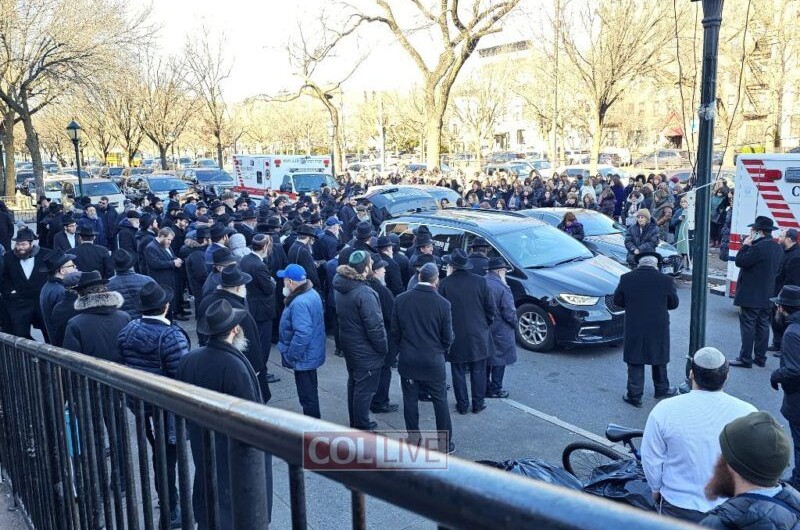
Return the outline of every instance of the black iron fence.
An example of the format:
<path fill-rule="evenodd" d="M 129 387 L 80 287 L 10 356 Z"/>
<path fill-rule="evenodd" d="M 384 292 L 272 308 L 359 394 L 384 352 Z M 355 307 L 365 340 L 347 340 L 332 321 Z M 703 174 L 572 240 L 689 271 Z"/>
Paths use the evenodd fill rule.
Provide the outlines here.
<path fill-rule="evenodd" d="M 201 474 L 208 486 L 195 494 L 205 500 L 202 528 L 265 529 L 264 469 L 251 465 L 253 453 L 274 455 L 288 463 L 292 529 L 306 529 L 306 510 L 329 499 L 306 502 L 303 450 L 310 434 L 326 431 L 356 432 L 334 424 L 212 392 L 58 348 L 0 333 L 0 457 L 4 473 L 10 480 L 14 496 L 36 529 L 168 529 L 172 518 L 184 529 L 196 528 L 192 505 L 192 473 Z M 365 495 L 378 498 L 431 520 L 443 528 L 497 529 L 664 529 L 680 527 L 673 521 L 450 457 L 446 470 L 429 469 L 423 464 L 403 470 L 361 471 L 316 471 L 343 486 L 341 495 L 350 495 L 353 529 L 365 529 L 369 517 Z M 231 481 L 229 499 L 219 499 L 216 444 L 227 441 Z M 166 473 L 170 459 L 177 460 L 177 483 L 172 487 Z M 195 470 L 191 464 L 190 451 L 200 449 L 206 457 Z M 187 423 L 196 427 L 198 447 L 187 443 Z M 401 441 L 379 438 L 389 451 L 398 450 Z M 156 473 L 150 474 L 151 458 L 155 461 Z M 229 510 L 220 510 L 221 502 L 229 504 Z"/>

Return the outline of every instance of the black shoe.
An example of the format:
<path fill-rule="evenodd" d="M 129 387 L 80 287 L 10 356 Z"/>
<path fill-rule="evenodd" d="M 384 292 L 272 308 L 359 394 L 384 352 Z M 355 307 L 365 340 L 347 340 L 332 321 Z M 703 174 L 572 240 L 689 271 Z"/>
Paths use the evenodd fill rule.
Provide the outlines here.
<path fill-rule="evenodd" d="M 487 392 L 486 397 L 489 398 L 506 398 L 510 395 L 509 391 L 502 389 L 497 392 Z"/>
<path fill-rule="evenodd" d="M 179 506 L 175 506 L 177 507 L 171 511 L 172 516 L 171 517 L 170 525 L 170 529 L 180 529 L 182 526 L 182 516 L 181 511 Z"/>
<path fill-rule="evenodd" d="M 781 350 L 780 346 L 772 345 L 768 347 L 767 352 L 780 352 Z"/>
<path fill-rule="evenodd" d="M 749 368 L 747 369 L 752 368 L 752 362 L 748 362 L 742 360 L 738 358 L 729 362 L 729 366 L 734 367 Z"/>
<path fill-rule="evenodd" d="M 174 314 L 173 320 L 180 321 L 187 321 L 191 320 L 186 316 L 181 314 L 176 314 L 175 316 Z"/>
<path fill-rule="evenodd" d="M 642 403 L 640 399 L 634 399 L 628 396 L 629 395 L 624 395 L 623 397 L 623 401 L 637 408 L 642 408 Z"/>
<path fill-rule="evenodd" d="M 766 357 L 764 358 L 755 358 L 753 362 L 756 365 L 760 367 L 765 367 L 766 365 Z"/>
<path fill-rule="evenodd" d="M 472 408 L 472 412 L 476 414 L 477 414 L 486 409 L 487 407 L 488 406 L 484 403 L 483 403 L 476 407 L 474 407 Z"/>
<path fill-rule="evenodd" d="M 267 383 L 271 384 L 276 383 L 281 381 L 281 378 L 280 378 L 275 375 L 271 373 L 266 374 L 266 379 Z"/>
<path fill-rule="evenodd" d="M 376 430 L 378 427 L 378 423 L 374 421 L 370 421 L 370 423 L 362 430 L 372 431 Z"/>
<path fill-rule="evenodd" d="M 431 402 L 432 402 L 432 396 L 429 394 L 420 394 L 418 399 L 420 400 L 418 401 Z"/>
<path fill-rule="evenodd" d="M 335 356 L 340 357 L 344 357 L 344 353 L 343 352 L 341 349 L 336 349 L 335 352 Z"/>
<path fill-rule="evenodd" d="M 380 414 L 389 413 L 395 412 L 399 410 L 399 405 L 391 403 L 378 407 L 370 407 L 370 411 L 376 414 Z"/>
<path fill-rule="evenodd" d="M 455 452 L 455 444 L 451 442 L 449 445 L 447 452 L 447 454 L 451 454 Z"/>
<path fill-rule="evenodd" d="M 657 400 L 659 400 L 673 397 L 679 394 L 679 390 L 675 387 L 670 387 L 665 393 L 661 394 L 655 394 L 654 397 Z"/>
<path fill-rule="evenodd" d="M 466 415 L 469 413 L 469 409 L 464 409 L 457 407 L 456 408 L 457 412 L 462 415 Z"/>
<path fill-rule="evenodd" d="M 773 353 L 773 356 L 776 357 L 780 358 L 781 356 L 781 352 L 779 351 Z"/>

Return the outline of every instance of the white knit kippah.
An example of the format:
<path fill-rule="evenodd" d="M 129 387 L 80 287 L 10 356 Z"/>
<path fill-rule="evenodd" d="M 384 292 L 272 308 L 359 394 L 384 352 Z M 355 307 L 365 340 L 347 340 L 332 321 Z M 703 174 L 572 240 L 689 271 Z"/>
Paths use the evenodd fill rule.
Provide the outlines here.
<path fill-rule="evenodd" d="M 726 361 L 724 354 L 716 348 L 712 347 L 704 347 L 697 351 L 693 357 L 693 363 L 700 368 L 709 369 L 717 369 L 724 365 Z"/>

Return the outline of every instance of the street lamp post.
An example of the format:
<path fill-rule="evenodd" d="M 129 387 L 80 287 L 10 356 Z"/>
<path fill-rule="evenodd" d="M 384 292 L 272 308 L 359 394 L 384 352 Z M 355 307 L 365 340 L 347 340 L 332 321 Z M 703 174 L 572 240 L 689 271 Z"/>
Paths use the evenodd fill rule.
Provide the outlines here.
<path fill-rule="evenodd" d="M 701 102 L 698 114 L 700 123 L 699 130 L 696 179 L 696 208 L 693 250 L 693 258 L 689 352 L 690 357 L 706 344 L 706 330 L 709 224 L 711 168 L 713 157 L 713 143 L 716 108 L 716 86 L 718 46 L 724 0 L 702 0 L 704 33 L 702 71 Z M 691 359 L 687 359 L 687 378 L 691 363 Z"/>
<path fill-rule="evenodd" d="M 81 171 L 79 146 L 82 135 L 82 129 L 78 123 L 73 120 L 67 125 L 67 133 L 74 146 L 75 154 L 76 168 L 78 180 L 78 192 L 79 196 L 83 196 L 82 178 Z"/>

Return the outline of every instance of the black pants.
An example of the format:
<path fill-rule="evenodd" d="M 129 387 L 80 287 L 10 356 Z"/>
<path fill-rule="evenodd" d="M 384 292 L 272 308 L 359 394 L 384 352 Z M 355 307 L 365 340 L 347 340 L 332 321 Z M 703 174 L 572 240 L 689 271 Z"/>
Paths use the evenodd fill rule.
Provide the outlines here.
<path fill-rule="evenodd" d="M 256 321 L 256 325 L 259 333 L 259 338 L 262 348 L 262 356 L 263 356 L 266 369 L 268 372 L 268 362 L 272 345 L 273 325 L 273 320 L 268 320 L 264 321 Z"/>
<path fill-rule="evenodd" d="M 401 378 L 401 385 L 403 397 L 404 416 L 406 429 L 410 440 L 416 440 L 420 439 L 419 426 L 419 415 L 418 404 L 420 394 L 428 393 L 432 398 L 437 431 L 440 431 L 440 442 L 439 449 L 443 451 L 447 446 L 447 442 L 452 441 L 452 425 L 447 400 L 446 381 L 421 381 Z M 442 431 L 447 433 L 447 439 L 443 440 L 441 435 Z"/>
<path fill-rule="evenodd" d="M 660 514 L 689 522 L 698 523 L 706 517 L 706 513 L 695 510 L 678 507 L 671 504 L 662 498 L 660 505 L 657 505 L 657 510 Z"/>
<path fill-rule="evenodd" d="M 503 389 L 503 382 L 506 365 L 501 366 L 487 366 L 487 393 L 491 394 L 495 394 L 499 392 Z"/>
<path fill-rule="evenodd" d="M 341 350 L 340 341 L 338 319 L 335 308 L 336 307 L 328 306 L 324 316 L 326 316 L 325 329 L 330 331 L 330 333 L 334 340 L 336 350 Z"/>
<path fill-rule="evenodd" d="M 785 324 L 781 321 L 776 318 L 777 306 L 773 306 L 771 313 L 772 344 L 776 348 L 780 350 L 783 334 L 785 330 Z"/>
<path fill-rule="evenodd" d="M 389 392 L 391 383 L 392 371 L 391 367 L 396 357 L 396 352 L 395 355 L 388 355 L 384 365 L 380 372 L 380 377 L 377 389 L 372 401 L 372 407 L 379 408 L 387 406 L 390 404 Z"/>
<path fill-rule="evenodd" d="M 159 464 L 158 447 L 155 435 L 155 430 L 154 425 L 155 419 L 148 411 L 145 418 L 146 430 L 145 434 L 153 453 L 153 458 L 152 462 L 155 478 L 155 488 L 161 505 L 164 506 L 167 494 L 168 496 L 168 505 L 173 518 L 178 505 L 177 476 L 177 444 L 172 444 L 166 439 L 165 444 L 168 492 L 161 492 L 161 468 Z M 164 434 L 168 437 L 168 433 Z"/>
<path fill-rule="evenodd" d="M 644 390 L 644 364 L 628 364 L 628 376 L 627 388 L 628 398 L 641 400 Z M 666 365 L 652 365 L 652 376 L 655 389 L 655 395 L 664 394 L 668 392 L 669 388 L 669 383 Z"/>
<path fill-rule="evenodd" d="M 794 448 L 794 467 L 790 481 L 792 486 L 796 489 L 800 486 L 800 424 L 795 424 L 790 422 L 789 424 Z"/>
<path fill-rule="evenodd" d="M 353 370 L 349 371 L 348 382 L 348 410 L 350 422 L 350 427 L 361 429 L 369 429 L 370 420 L 369 411 L 371 402 L 376 391 L 380 380 L 380 370 Z"/>
<path fill-rule="evenodd" d="M 317 369 L 312 370 L 294 371 L 294 375 L 299 401 L 303 409 L 304 415 L 316 418 L 321 418 L 318 391 L 318 386 Z"/>
<path fill-rule="evenodd" d="M 451 363 L 452 384 L 456 400 L 456 406 L 459 411 L 465 411 L 469 409 L 470 401 L 466 381 L 466 373 L 469 369 L 470 375 L 470 384 L 472 396 L 471 402 L 473 410 L 481 407 L 484 403 L 485 399 L 487 379 L 486 372 L 486 359 L 478 361 L 459 363 Z"/>
<path fill-rule="evenodd" d="M 739 317 L 741 340 L 741 347 L 739 358 L 746 363 L 752 363 L 754 358 L 760 361 L 766 359 L 766 351 L 768 347 L 771 312 L 769 308 L 753 308 L 739 307 Z"/>

